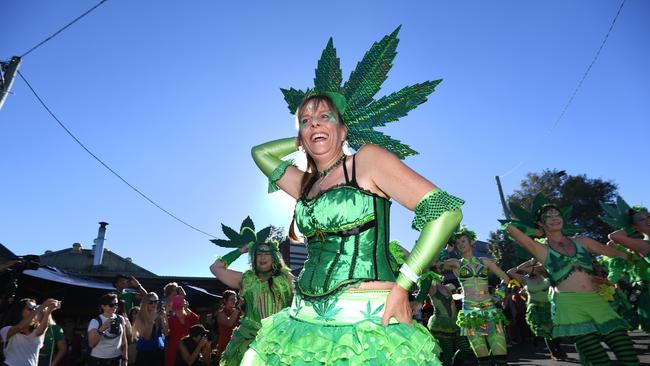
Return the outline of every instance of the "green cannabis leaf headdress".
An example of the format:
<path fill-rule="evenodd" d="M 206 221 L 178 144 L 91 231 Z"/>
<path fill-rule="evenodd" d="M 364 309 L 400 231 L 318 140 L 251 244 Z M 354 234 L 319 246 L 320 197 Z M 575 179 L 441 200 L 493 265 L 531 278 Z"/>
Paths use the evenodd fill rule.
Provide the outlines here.
<path fill-rule="evenodd" d="M 409 86 L 376 100 L 372 99 L 380 89 L 387 76 L 397 52 L 399 26 L 393 32 L 371 46 L 348 79 L 342 86 L 342 70 L 331 37 L 318 62 L 315 74 L 313 89 L 299 90 L 293 88 L 281 90 L 291 113 L 295 114 L 305 99 L 313 95 L 326 95 L 335 103 L 348 130 L 348 143 L 355 150 L 366 144 L 377 144 L 393 152 L 401 159 L 418 153 L 406 145 L 374 129 L 398 120 L 426 101 L 428 96 L 442 80 L 428 81 Z"/>
<path fill-rule="evenodd" d="M 624 229 L 629 236 L 636 232 L 632 227 L 632 216 L 639 212 L 648 211 L 646 208 L 639 206 L 630 207 L 621 196 L 617 196 L 616 204 L 608 204 L 601 202 L 599 202 L 605 213 L 598 217 L 604 222 L 615 229 Z"/>
<path fill-rule="evenodd" d="M 563 219 L 563 224 L 562 233 L 565 235 L 574 235 L 584 231 L 583 228 L 569 223 L 569 219 L 572 211 L 572 205 L 564 208 L 559 208 L 550 202 L 546 196 L 540 192 L 534 197 L 530 212 L 528 211 L 518 204 L 511 202 L 509 204 L 510 211 L 516 218 L 516 220 L 499 220 L 500 223 L 505 224 L 512 224 L 523 230 L 527 234 L 532 236 L 538 227 L 537 223 L 540 219 L 541 214 L 548 208 L 553 207 L 559 210 Z"/>
<path fill-rule="evenodd" d="M 472 241 L 476 241 L 477 237 L 477 234 L 473 231 L 469 230 L 465 225 L 462 225 L 453 233 L 451 237 L 452 237 L 454 242 L 460 237 L 462 236 L 466 236 Z"/>

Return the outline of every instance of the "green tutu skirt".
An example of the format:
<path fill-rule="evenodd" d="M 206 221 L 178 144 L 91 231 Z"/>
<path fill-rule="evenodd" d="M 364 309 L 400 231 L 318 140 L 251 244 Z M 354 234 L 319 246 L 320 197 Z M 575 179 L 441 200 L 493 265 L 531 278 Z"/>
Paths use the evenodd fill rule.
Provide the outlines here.
<path fill-rule="evenodd" d="M 463 309 L 458 312 L 456 323 L 460 328 L 460 336 L 474 336 L 478 335 L 485 336 L 489 335 L 495 332 L 500 333 L 504 333 L 503 325 L 508 323 L 502 310 L 495 307 L 491 299 L 487 299 L 482 301 L 475 301 L 463 299 Z"/>
<path fill-rule="evenodd" d="M 551 313 L 551 306 L 550 302 L 546 301 L 544 302 L 530 302 L 527 304 L 526 321 L 533 333 L 537 336 L 547 338 L 552 338 L 552 329 L 553 325 Z"/>
<path fill-rule="evenodd" d="M 618 329 L 629 329 L 629 324 L 617 314 L 603 298 L 597 293 L 592 291 L 590 292 L 557 292 L 553 295 L 551 312 L 552 310 L 553 327 L 552 334 L 553 338 L 575 336 L 593 333 L 602 334 L 607 334 Z"/>
<path fill-rule="evenodd" d="M 435 340 L 423 326 L 416 323 L 412 326 L 400 323 L 393 318 L 387 327 L 382 326 L 381 319 L 388 291 L 344 291 L 336 297 L 320 302 L 307 302 L 296 295 L 291 307 L 263 320 L 261 329 L 245 355 L 241 364 L 246 366 L 261 365 L 411 365 L 424 365 L 441 366 L 438 358 L 439 348 Z"/>

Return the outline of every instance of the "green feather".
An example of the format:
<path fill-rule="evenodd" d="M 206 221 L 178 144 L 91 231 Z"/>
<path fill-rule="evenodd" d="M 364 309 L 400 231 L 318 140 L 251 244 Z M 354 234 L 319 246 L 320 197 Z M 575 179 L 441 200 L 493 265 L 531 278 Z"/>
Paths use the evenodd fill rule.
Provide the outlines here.
<path fill-rule="evenodd" d="M 306 94 L 306 92 L 299 90 L 293 89 L 295 88 L 285 89 L 282 88 L 280 89 L 284 96 L 284 98 L 288 105 L 291 114 L 295 114 L 298 108 L 302 102 Z"/>
<path fill-rule="evenodd" d="M 374 127 L 383 126 L 387 123 L 396 121 L 400 118 L 405 116 L 419 105 L 427 101 L 427 96 L 431 94 L 442 80 L 435 80 L 409 86 L 373 102 L 366 106 L 351 111 L 343 117 L 349 129 L 355 129 L 356 125 L 367 127 Z"/>
<path fill-rule="evenodd" d="M 356 67 L 343 87 L 343 93 L 347 100 L 349 109 L 354 109 L 366 105 L 371 102 L 375 94 L 380 90 L 381 86 L 386 79 L 388 73 L 392 66 L 392 63 L 397 53 L 396 49 L 399 42 L 397 35 L 401 27 L 401 24 L 390 34 L 386 36 L 380 41 L 373 44 Z"/>
<path fill-rule="evenodd" d="M 342 80 L 342 72 L 340 66 L 340 60 L 336 56 L 336 50 L 333 45 L 333 40 L 330 38 L 325 49 L 323 51 L 316 70 L 314 82 L 316 92 L 339 91 Z"/>

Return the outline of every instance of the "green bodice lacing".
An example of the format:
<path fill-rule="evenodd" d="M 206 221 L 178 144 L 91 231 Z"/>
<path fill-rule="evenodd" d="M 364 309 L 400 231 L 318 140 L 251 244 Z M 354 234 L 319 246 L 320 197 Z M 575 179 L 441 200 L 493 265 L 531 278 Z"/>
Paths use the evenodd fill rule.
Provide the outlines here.
<path fill-rule="evenodd" d="M 396 281 L 390 266 L 389 235 L 389 219 L 390 201 L 384 198 L 350 185 L 334 186 L 311 199 L 302 198 L 296 203 L 295 218 L 299 229 L 307 238 L 308 258 L 298 280 L 297 291 L 305 299 L 315 299 L 327 297 L 348 286 L 364 281 Z"/>

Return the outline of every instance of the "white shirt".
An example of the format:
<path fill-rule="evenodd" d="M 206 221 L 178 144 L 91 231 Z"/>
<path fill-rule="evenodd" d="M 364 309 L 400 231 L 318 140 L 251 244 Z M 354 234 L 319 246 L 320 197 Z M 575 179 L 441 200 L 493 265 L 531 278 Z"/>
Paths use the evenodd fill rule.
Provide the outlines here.
<path fill-rule="evenodd" d="M 38 352 L 44 341 L 45 333 L 37 337 L 35 331 L 28 335 L 17 333 L 10 337 L 7 342 L 7 335 L 12 326 L 5 326 L 0 331 L 0 335 L 5 345 L 4 352 L 6 365 L 15 366 L 38 366 Z"/>
<path fill-rule="evenodd" d="M 96 346 L 92 348 L 90 355 L 93 357 L 107 359 L 120 357 L 122 353 L 121 351 L 124 328 L 124 324 L 120 324 L 121 331 L 119 335 L 110 333 L 110 328 L 105 331 L 106 336 L 100 334 L 100 339 Z M 93 329 L 97 329 L 108 319 L 113 319 L 118 318 L 115 314 L 110 318 L 105 317 L 103 314 L 98 315 L 102 321 L 99 325 L 96 318 L 94 318 L 89 322 L 88 331 L 89 332 Z"/>

